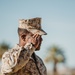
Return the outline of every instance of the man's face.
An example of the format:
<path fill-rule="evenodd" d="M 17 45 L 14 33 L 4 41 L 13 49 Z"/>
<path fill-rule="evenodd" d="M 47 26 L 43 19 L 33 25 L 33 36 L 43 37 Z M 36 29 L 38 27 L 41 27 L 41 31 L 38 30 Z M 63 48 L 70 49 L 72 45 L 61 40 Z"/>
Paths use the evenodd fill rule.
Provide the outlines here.
<path fill-rule="evenodd" d="M 22 43 L 26 44 L 31 37 L 32 39 L 31 40 L 31 44 L 33 40 L 34 42 L 34 38 L 36 40 L 35 43 L 36 41 L 35 48 L 36 46 L 36 51 L 41 49 L 40 48 L 42 42 L 42 38 L 39 34 L 39 37 L 32 37 L 36 34 L 28 33 L 23 33 L 21 36 L 22 39 L 21 40 L 25 41 Z"/>
<path fill-rule="evenodd" d="M 37 34 L 28 33 L 30 34 L 27 34 L 26 38 L 27 42 L 26 40 L 27 43 L 29 39 L 32 38 L 31 41 L 32 39 L 32 44 L 35 38 L 36 42 L 35 40 L 36 43 L 35 45 L 36 47 L 36 51 L 39 50 L 40 50 L 40 48 L 42 41 L 42 37 L 40 35 L 36 37 L 36 36 L 35 35 Z M 34 35 L 35 37 L 33 37 Z"/>

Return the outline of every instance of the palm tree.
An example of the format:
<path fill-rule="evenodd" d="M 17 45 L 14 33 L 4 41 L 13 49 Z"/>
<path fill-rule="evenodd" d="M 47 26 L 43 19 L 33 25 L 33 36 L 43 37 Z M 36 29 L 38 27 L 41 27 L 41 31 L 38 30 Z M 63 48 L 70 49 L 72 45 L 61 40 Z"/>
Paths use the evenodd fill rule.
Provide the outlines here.
<path fill-rule="evenodd" d="M 51 61 L 52 62 L 54 63 L 54 68 L 53 69 L 54 75 L 56 75 L 57 72 L 56 67 L 57 63 L 63 62 L 64 64 L 65 60 L 65 57 L 63 52 L 60 48 L 56 46 L 52 46 L 52 47 L 48 49 L 48 54 L 46 58 L 45 59 L 46 64 L 47 63 Z"/>
<path fill-rule="evenodd" d="M 5 42 L 1 42 L 3 43 L 0 43 L 0 60 L 4 52 L 8 50 L 9 47 L 10 49 L 10 45 Z"/>

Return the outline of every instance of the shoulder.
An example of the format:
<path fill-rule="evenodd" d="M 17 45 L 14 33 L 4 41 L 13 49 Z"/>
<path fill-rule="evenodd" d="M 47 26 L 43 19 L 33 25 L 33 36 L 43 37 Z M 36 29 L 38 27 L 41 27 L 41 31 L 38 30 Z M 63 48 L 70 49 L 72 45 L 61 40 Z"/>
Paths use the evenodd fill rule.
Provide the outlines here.
<path fill-rule="evenodd" d="M 45 67 L 44 61 L 41 59 L 42 58 L 37 55 L 36 56 L 37 62 L 41 64 L 41 65 Z"/>
<path fill-rule="evenodd" d="M 36 55 L 36 59 L 41 62 L 43 62 L 42 58 L 35 54 Z"/>
<path fill-rule="evenodd" d="M 42 73 L 42 75 L 47 75 L 47 70 L 45 65 L 43 61 L 40 57 L 36 55 L 37 63 L 39 68 Z"/>

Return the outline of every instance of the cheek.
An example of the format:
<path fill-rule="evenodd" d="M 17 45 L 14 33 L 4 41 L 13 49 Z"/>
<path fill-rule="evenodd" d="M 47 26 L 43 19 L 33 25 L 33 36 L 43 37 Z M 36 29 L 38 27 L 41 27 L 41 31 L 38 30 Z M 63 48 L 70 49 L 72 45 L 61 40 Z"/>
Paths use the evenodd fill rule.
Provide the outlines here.
<path fill-rule="evenodd" d="M 28 42 L 28 40 L 29 40 L 31 36 L 26 36 L 26 37 L 25 41 Z"/>
<path fill-rule="evenodd" d="M 27 36 L 27 39 L 30 39 L 31 37 L 32 36 Z"/>

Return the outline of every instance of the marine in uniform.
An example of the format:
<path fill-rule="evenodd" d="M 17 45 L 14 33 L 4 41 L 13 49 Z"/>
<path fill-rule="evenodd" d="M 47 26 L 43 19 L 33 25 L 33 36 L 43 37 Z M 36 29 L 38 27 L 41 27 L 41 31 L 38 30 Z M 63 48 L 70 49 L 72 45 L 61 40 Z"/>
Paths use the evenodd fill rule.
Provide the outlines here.
<path fill-rule="evenodd" d="M 4 53 L 2 57 L 2 64 L 1 71 L 2 75 L 47 75 L 47 71 L 45 66 L 41 58 L 35 54 L 35 51 L 39 50 L 41 45 L 42 39 L 42 35 L 46 35 L 47 34 L 41 27 L 41 18 L 35 17 L 37 18 L 25 19 L 20 19 L 19 22 L 18 30 L 19 40 L 19 44 L 16 44 L 16 46 Z"/>

